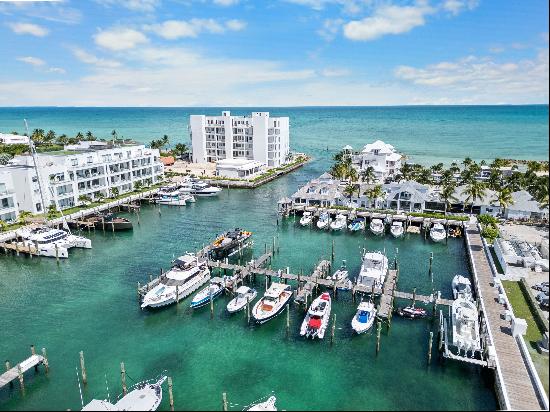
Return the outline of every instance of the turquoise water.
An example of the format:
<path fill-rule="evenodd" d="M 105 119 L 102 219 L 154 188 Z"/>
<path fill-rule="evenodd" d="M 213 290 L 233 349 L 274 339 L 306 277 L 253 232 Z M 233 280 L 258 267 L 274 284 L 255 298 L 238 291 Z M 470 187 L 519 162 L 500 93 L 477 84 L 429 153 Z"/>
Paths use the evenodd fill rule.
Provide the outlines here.
<path fill-rule="evenodd" d="M 389 107 L 263 108 L 47 108 L 0 108 L 0 132 L 24 131 L 23 118 L 27 118 L 31 129 L 40 128 L 74 136 L 77 132 L 90 130 L 99 137 L 111 138 L 111 130 L 116 129 L 120 136 L 147 143 L 167 133 L 172 143 L 189 142 L 188 124 L 189 114 L 205 114 L 216 115 L 227 109 L 240 115 L 259 110 L 269 111 L 275 116 L 289 116 L 291 128 L 291 149 L 298 151 L 306 151 L 315 156 L 324 156 L 327 146 L 332 152 L 348 144 L 359 150 L 368 142 L 379 139 L 390 143 L 417 162 L 427 164 L 442 162 L 447 164 L 469 156 L 477 160 L 489 160 L 495 157 L 544 160 L 548 158 L 548 105 L 531 105 L 527 106 L 435 106 Z"/>

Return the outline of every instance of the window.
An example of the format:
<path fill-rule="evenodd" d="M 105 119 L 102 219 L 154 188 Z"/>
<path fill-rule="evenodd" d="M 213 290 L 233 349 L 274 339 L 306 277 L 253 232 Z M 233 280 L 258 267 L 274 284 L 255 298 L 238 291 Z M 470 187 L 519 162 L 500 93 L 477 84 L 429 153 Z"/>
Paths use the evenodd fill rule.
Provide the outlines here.
<path fill-rule="evenodd" d="M 78 164 L 78 159 L 74 158 L 72 159 L 70 159 L 72 166 L 77 166 Z"/>
<path fill-rule="evenodd" d="M 93 162 L 93 158 L 94 157 L 90 156 L 88 157 L 87 158 L 87 163 L 91 163 Z"/>

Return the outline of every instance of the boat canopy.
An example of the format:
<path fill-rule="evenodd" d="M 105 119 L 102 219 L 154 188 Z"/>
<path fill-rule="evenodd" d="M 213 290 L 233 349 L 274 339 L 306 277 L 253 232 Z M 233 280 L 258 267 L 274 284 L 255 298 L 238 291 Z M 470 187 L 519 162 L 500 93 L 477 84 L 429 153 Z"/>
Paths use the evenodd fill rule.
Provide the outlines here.
<path fill-rule="evenodd" d="M 281 293 L 289 288 L 289 285 L 284 284 L 280 283 L 273 283 L 265 293 L 265 297 L 274 298 L 278 298 Z"/>
<path fill-rule="evenodd" d="M 237 294 L 247 294 L 250 290 L 251 289 L 247 286 L 240 286 L 236 291 Z"/>
<path fill-rule="evenodd" d="M 82 408 L 82 411 L 119 411 L 119 410 L 116 406 L 109 402 L 105 400 L 100 400 L 94 399 Z"/>
<path fill-rule="evenodd" d="M 358 307 L 358 310 L 361 311 L 371 311 L 373 307 L 373 304 L 369 302 L 361 302 Z"/>
<path fill-rule="evenodd" d="M 186 270 L 171 270 L 166 273 L 166 278 L 177 281 L 183 281 L 194 275 L 201 270 L 201 268 L 197 266 L 196 266 Z"/>

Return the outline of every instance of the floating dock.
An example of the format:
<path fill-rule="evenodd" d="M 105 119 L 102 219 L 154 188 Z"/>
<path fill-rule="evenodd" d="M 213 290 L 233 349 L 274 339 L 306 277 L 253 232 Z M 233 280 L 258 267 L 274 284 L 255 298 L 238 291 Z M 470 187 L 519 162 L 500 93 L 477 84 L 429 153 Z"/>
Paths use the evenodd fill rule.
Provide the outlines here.
<path fill-rule="evenodd" d="M 21 388 L 22 390 L 24 387 L 24 373 L 33 368 L 37 371 L 39 365 L 44 365 L 47 374 L 49 367 L 48 361 L 46 355 L 46 350 L 42 348 L 42 355 L 37 355 L 35 352 L 34 346 L 31 346 L 31 356 L 17 364 L 17 365 L 11 368 L 9 361 L 6 361 L 6 367 L 7 371 L 0 375 L 0 389 L 7 385 L 13 385 L 13 381 L 19 380 Z"/>

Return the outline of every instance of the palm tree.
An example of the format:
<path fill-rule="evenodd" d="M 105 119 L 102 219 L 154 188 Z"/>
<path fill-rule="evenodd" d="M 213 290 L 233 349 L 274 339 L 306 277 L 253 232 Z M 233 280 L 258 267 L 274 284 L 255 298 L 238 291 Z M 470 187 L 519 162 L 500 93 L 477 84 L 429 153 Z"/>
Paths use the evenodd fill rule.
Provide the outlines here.
<path fill-rule="evenodd" d="M 453 180 L 448 182 L 444 182 L 441 186 L 440 196 L 444 201 L 444 212 L 445 218 L 447 215 L 447 211 L 451 206 L 451 201 L 457 201 L 457 198 L 455 196 L 456 184 Z"/>
<path fill-rule="evenodd" d="M 75 137 L 76 140 L 79 141 L 83 140 L 84 136 L 81 132 L 78 132 Z"/>
<path fill-rule="evenodd" d="M 350 166 L 347 171 L 347 176 L 346 176 L 351 182 L 355 182 L 357 181 L 359 176 L 358 175 L 357 170 L 351 166 Z"/>
<path fill-rule="evenodd" d="M 3 232 L 7 230 L 8 226 L 8 225 L 4 220 L 0 220 L 0 232 Z"/>
<path fill-rule="evenodd" d="M 347 171 L 345 169 L 344 165 L 341 163 L 337 163 L 332 166 L 330 170 L 330 174 L 336 179 L 340 180 L 344 179 Z"/>
<path fill-rule="evenodd" d="M 55 142 L 56 134 L 53 130 L 49 130 L 46 135 L 44 139 L 45 142 L 48 143 L 52 143 L 54 140 Z"/>
<path fill-rule="evenodd" d="M 181 143 L 177 143 L 174 148 L 172 152 L 176 155 L 182 156 L 186 153 L 188 152 L 188 148 L 185 144 Z"/>
<path fill-rule="evenodd" d="M 351 199 L 356 190 L 356 185 L 352 184 L 348 184 L 345 188 L 344 190 L 344 194 L 349 197 L 350 203 L 351 201 Z"/>
<path fill-rule="evenodd" d="M 371 184 L 375 182 L 376 180 L 376 176 L 374 172 L 374 168 L 372 166 L 368 166 L 366 169 L 362 170 L 360 174 L 362 181 L 366 182 L 367 184 Z"/>
<path fill-rule="evenodd" d="M 433 184 L 432 170 L 428 169 L 422 167 L 421 169 L 419 168 L 417 173 L 416 180 L 419 183 L 429 185 Z"/>
<path fill-rule="evenodd" d="M 503 216 L 505 214 L 505 210 L 509 205 L 513 204 L 512 192 L 506 187 L 501 187 L 497 192 L 494 200 L 498 202 L 501 208 L 501 212 Z"/>
<path fill-rule="evenodd" d="M 491 190 L 496 191 L 500 188 L 501 188 L 503 184 L 502 175 L 500 169 L 492 167 L 491 168 L 491 169 L 489 177 L 487 181 L 488 186 Z"/>
<path fill-rule="evenodd" d="M 403 180 L 408 181 L 412 179 L 413 175 L 413 167 L 408 163 L 406 163 L 402 165 L 402 166 L 399 173 L 400 173 L 400 180 Z"/>
<path fill-rule="evenodd" d="M 450 167 L 449 170 L 451 170 L 452 173 L 455 174 L 460 172 L 460 167 L 459 167 L 457 162 L 452 162 Z"/>
<path fill-rule="evenodd" d="M 102 202 L 104 200 L 105 196 L 104 194 L 100 192 L 101 193 L 96 194 L 94 197 L 95 200 L 99 202 Z"/>
<path fill-rule="evenodd" d="M 116 187 L 114 187 L 110 189 L 111 194 L 113 197 L 117 197 L 119 194 L 119 189 Z"/>
<path fill-rule="evenodd" d="M 466 157 L 462 162 L 463 165 L 465 169 L 468 169 L 474 162 L 470 157 Z"/>
<path fill-rule="evenodd" d="M 378 199 L 382 198 L 384 193 L 381 185 L 376 185 L 376 186 L 371 189 L 371 190 L 367 192 L 367 195 L 371 201 L 374 200 L 374 208 L 378 207 L 377 203 Z"/>
<path fill-rule="evenodd" d="M 524 182 L 523 176 L 521 172 L 514 172 L 510 175 L 505 178 L 506 187 L 508 187 L 512 193 L 521 190 L 523 186 Z"/>
<path fill-rule="evenodd" d="M 438 174 L 442 173 L 444 169 L 444 165 L 443 163 L 439 163 L 435 165 L 430 166 L 432 167 L 430 168 L 433 173 Z"/>
<path fill-rule="evenodd" d="M 31 135 L 32 140 L 37 144 L 41 144 L 44 140 L 45 135 L 43 129 L 34 129 Z"/>
<path fill-rule="evenodd" d="M 116 140 L 117 138 L 117 134 L 116 130 L 113 130 L 111 133 L 112 137 L 113 135 L 113 140 Z"/>
<path fill-rule="evenodd" d="M 48 208 L 47 213 L 47 219 L 51 220 L 57 217 L 57 212 L 58 214 L 57 208 L 55 204 L 51 204 Z"/>
<path fill-rule="evenodd" d="M 77 200 L 85 205 L 86 205 L 92 202 L 92 200 L 89 196 L 85 195 L 80 195 Z"/>
<path fill-rule="evenodd" d="M 168 145 L 169 143 L 169 138 L 166 134 L 164 135 L 163 136 L 162 141 L 162 145 L 163 147 Z"/>
<path fill-rule="evenodd" d="M 57 138 L 56 142 L 62 145 L 66 145 L 68 143 L 68 139 L 66 135 L 64 133 Z"/>
<path fill-rule="evenodd" d="M 32 215 L 31 212 L 27 211 L 21 211 L 19 214 L 18 218 L 17 220 L 19 224 L 23 225 L 27 225 L 29 221 L 29 219 Z"/>
<path fill-rule="evenodd" d="M 86 140 L 91 141 L 97 140 L 96 139 L 95 137 L 91 131 L 87 131 L 86 134 Z"/>
<path fill-rule="evenodd" d="M 133 186 L 134 186 L 134 191 L 138 191 L 143 187 L 143 183 L 140 181 L 136 181 Z"/>
<path fill-rule="evenodd" d="M 474 213 L 473 212 L 473 205 L 476 200 L 483 200 L 486 195 L 486 188 L 484 183 L 476 180 L 471 180 L 467 185 L 463 192 L 463 194 L 467 195 L 464 206 L 464 210 L 467 203 L 471 201 L 471 207 L 470 214 Z"/>

